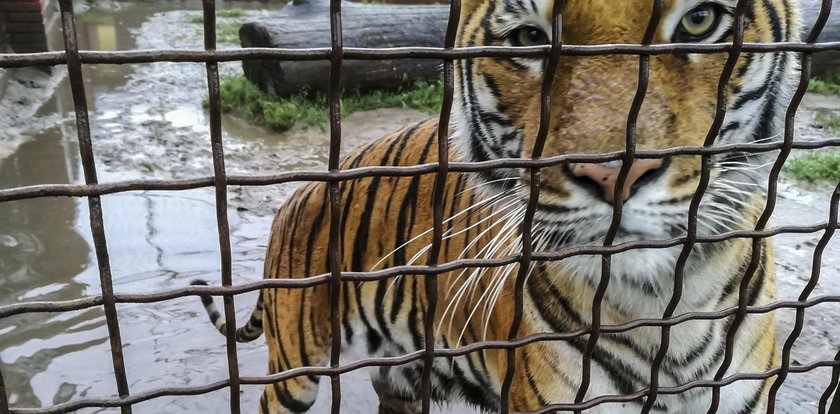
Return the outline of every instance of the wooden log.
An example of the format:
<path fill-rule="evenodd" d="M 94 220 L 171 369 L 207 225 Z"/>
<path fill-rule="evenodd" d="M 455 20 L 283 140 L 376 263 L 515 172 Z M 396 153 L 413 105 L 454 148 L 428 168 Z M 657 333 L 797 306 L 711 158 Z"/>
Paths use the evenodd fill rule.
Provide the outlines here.
<path fill-rule="evenodd" d="M 449 5 L 376 5 L 342 2 L 343 39 L 345 47 L 398 47 L 417 46 L 442 47 L 449 10 Z M 239 31 L 242 47 L 307 48 L 330 47 L 329 0 L 297 0 L 271 17 L 244 24 Z M 326 60 L 307 61 L 245 60 L 242 66 L 246 77 L 264 91 L 281 96 L 307 91 L 327 92 L 329 82 L 330 62 Z M 347 89 L 369 90 L 398 87 L 406 81 L 440 79 L 441 60 L 431 59 L 398 59 L 394 60 L 344 60 L 342 71 L 342 86 Z M 840 51 L 814 53 L 812 63 L 812 74 L 821 74 L 840 70 Z M 819 42 L 840 42 L 840 0 L 834 0 L 832 13 L 819 38 Z M 803 33 L 806 37 L 818 16 L 822 0 L 801 0 Z"/>
<path fill-rule="evenodd" d="M 811 75 L 818 75 L 840 71 L 840 50 L 813 53 Z M 833 0 L 831 13 L 817 41 L 820 42 L 840 42 L 840 0 Z M 822 0 L 800 0 L 802 11 L 801 20 L 803 28 L 803 40 L 805 40 L 813 27 L 819 15 Z"/>
<path fill-rule="evenodd" d="M 445 5 L 376 5 L 342 2 L 343 43 L 345 47 L 393 47 L 416 46 L 442 47 L 449 7 Z M 323 0 L 299 1 L 285 7 L 274 16 L 245 24 L 239 29 L 242 47 L 306 48 L 330 47 L 329 3 Z M 306 61 L 247 60 L 242 62 L 245 76 L 262 90 L 280 96 L 285 96 L 306 90 L 324 92 L 328 90 L 330 64 L 329 60 Z M 395 88 L 410 80 L 435 80 L 440 78 L 441 61 L 435 59 L 355 60 L 343 60 L 342 71 L 342 86 L 347 89 L 367 90 L 372 89 Z"/>

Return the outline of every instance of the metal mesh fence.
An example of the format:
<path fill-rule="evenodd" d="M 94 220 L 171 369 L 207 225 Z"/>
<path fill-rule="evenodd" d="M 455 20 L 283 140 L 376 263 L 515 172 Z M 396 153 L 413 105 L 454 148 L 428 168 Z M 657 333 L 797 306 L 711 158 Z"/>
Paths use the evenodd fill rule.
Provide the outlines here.
<path fill-rule="evenodd" d="M 840 146 L 840 139 L 794 142 L 794 117 L 809 81 L 812 53 L 840 49 L 840 42 L 816 42 L 831 12 L 831 0 L 823 1 L 819 18 L 804 42 L 772 43 L 745 43 L 743 34 L 748 0 L 738 0 L 733 42 L 710 44 L 651 44 L 663 10 L 663 0 L 653 0 L 653 11 L 642 44 L 565 45 L 561 35 L 564 0 L 554 0 L 552 37 L 550 46 L 455 48 L 455 37 L 461 9 L 460 0 L 452 0 L 443 48 L 416 47 L 378 49 L 343 47 L 340 0 L 330 0 L 331 47 L 312 49 L 278 49 L 256 48 L 216 51 L 215 1 L 203 0 L 205 50 L 80 51 L 77 46 L 72 0 L 59 0 L 65 51 L 28 54 L 0 54 L 0 68 L 42 65 L 67 65 L 72 92 L 85 185 L 36 185 L 0 190 L 0 202 L 43 197 L 87 197 L 102 294 L 55 302 L 24 302 L 0 307 L 0 319 L 32 312 L 62 312 L 102 306 L 105 312 L 118 396 L 80 399 L 42 409 L 11 409 L 0 372 L 0 413 L 64 413 L 87 407 L 119 407 L 123 413 L 130 413 L 134 404 L 162 396 L 200 395 L 228 387 L 231 413 L 240 413 L 240 389 L 243 385 L 266 384 L 304 375 L 329 376 L 332 389 L 332 413 L 339 413 L 341 397 L 340 375 L 363 367 L 400 365 L 422 360 L 421 392 L 423 413 L 429 412 L 431 401 L 431 368 L 435 358 L 450 358 L 485 349 L 504 349 L 507 353 L 507 369 L 501 391 L 501 412 L 506 414 L 518 347 L 541 341 L 559 341 L 588 336 L 583 354 L 581 384 L 574 402 L 548 405 L 536 413 L 568 411 L 577 412 L 609 402 L 644 401 L 642 412 L 650 412 L 658 395 L 676 394 L 700 387 L 712 388 L 710 412 L 716 412 L 723 386 L 739 381 L 778 377 L 771 391 L 770 404 L 787 375 L 830 366 L 833 375 L 819 402 L 819 413 L 840 413 L 840 399 L 831 400 L 840 378 L 840 352 L 834 359 L 799 365 L 791 363 L 791 350 L 803 327 L 805 309 L 825 303 L 840 302 L 840 295 L 809 297 L 820 277 L 820 265 L 824 249 L 837 228 L 840 185 L 833 191 L 828 221 L 811 225 L 766 228 L 777 198 L 777 178 L 792 149 L 815 149 Z M 405 167 L 369 167 L 339 170 L 339 152 L 341 140 L 340 93 L 342 62 L 347 59 L 406 59 L 431 58 L 443 60 L 444 98 L 440 116 L 439 137 L 448 136 L 453 96 L 453 60 L 476 57 L 540 57 L 548 60 L 541 91 L 540 128 L 530 157 L 466 163 L 448 161 Z M 195 179 L 135 180 L 98 183 L 81 65 L 100 63 L 120 64 L 160 62 L 205 62 L 209 95 L 210 131 L 214 176 Z M 693 155 L 702 157 L 701 181 L 689 207 L 689 220 L 685 236 L 670 239 L 614 244 L 622 212 L 622 203 L 615 203 L 611 225 L 602 247 L 568 247 L 552 252 L 532 251 L 531 230 L 540 191 L 540 169 L 572 162 L 622 161 L 614 199 L 621 199 L 632 161 L 638 159 L 653 159 L 676 155 Z M 246 59 L 327 60 L 331 62 L 329 103 L 330 153 L 327 172 L 286 172 L 265 176 L 234 176 L 226 174 L 221 125 L 219 63 Z M 100 196 L 138 190 L 181 190 L 212 186 L 215 190 L 219 246 L 221 251 L 221 287 L 195 286 L 144 294 L 114 294 Z M 273 279 L 233 286 L 231 278 L 230 230 L 227 219 L 227 187 L 270 185 L 297 181 L 327 181 L 331 207 L 329 249 L 330 273 L 302 279 Z M 128 385 L 116 305 L 120 303 L 148 303 L 201 294 L 223 296 L 227 329 L 227 356 L 229 379 L 196 387 L 168 387 L 132 394 Z M 400 266 L 372 272 L 342 272 L 339 248 L 341 181 L 374 176 L 411 176 L 436 173 L 433 240 L 427 265 Z M 612 55 L 636 55 L 639 59 L 638 86 L 628 118 L 625 150 L 606 154 L 542 156 L 549 125 L 550 96 L 556 68 L 562 56 Z M 331 294 L 332 350 L 329 367 L 302 367 L 263 377 L 240 377 L 235 342 L 234 295 L 266 288 L 298 289 L 328 283 Z M 449 172 L 475 172 L 495 168 L 522 168 L 530 171 L 530 196 L 522 225 L 522 252 L 498 259 L 462 259 L 445 263 L 435 263 L 443 238 L 443 182 Z M 725 53 L 729 55 L 719 82 L 715 117 L 703 146 L 636 150 L 635 126 L 648 86 L 651 55 Z M 374 281 L 406 274 L 423 275 L 429 302 L 424 325 L 425 349 L 400 356 L 368 359 L 339 365 L 340 329 L 338 302 L 343 281 Z M 799 52 L 802 60 L 801 79 L 785 116 L 784 138 L 779 142 L 714 145 L 725 115 L 726 88 L 739 57 L 743 52 L 763 53 L 782 51 Z M 507 341 L 483 341 L 455 348 L 434 349 L 434 324 L 438 274 L 469 267 L 495 267 L 518 262 L 521 266 L 515 282 L 515 313 Z M 593 302 L 591 326 L 568 332 L 544 333 L 522 337 L 518 335 L 523 316 L 523 289 L 528 266 L 535 261 L 554 261 L 583 254 L 602 256 L 602 273 Z M 697 215 L 701 199 L 710 181 L 712 156 L 736 151 L 750 153 L 780 151 L 769 176 L 767 202 L 754 230 L 743 230 L 705 237 L 697 235 Z M 638 320 L 619 325 L 601 325 L 601 304 L 610 281 L 611 256 L 631 249 L 672 247 L 683 245 L 674 273 L 675 289 L 662 318 Z M 697 244 L 719 242 L 736 238 L 752 238 L 753 256 L 741 282 L 738 306 L 714 312 L 695 312 L 675 316 L 689 251 Z M 592 354 L 600 335 L 627 331 L 645 326 L 661 328 L 661 343 L 651 368 L 651 388 L 626 395 L 606 395 L 584 400 L 590 383 Z M 814 252 L 812 275 L 797 301 L 778 301 L 764 306 L 748 306 L 746 291 L 759 263 L 762 239 L 785 233 L 810 233 L 824 231 Z M 672 387 L 660 387 L 657 381 L 661 364 L 669 348 L 671 326 L 693 319 L 715 319 L 733 317 L 726 339 L 723 363 L 712 379 L 703 379 Z M 783 345 L 781 366 L 762 373 L 725 374 L 732 360 L 735 333 L 747 315 L 780 309 L 794 309 L 797 315 L 794 328 Z M 448 140 L 439 139 L 439 154 L 448 154 Z"/>

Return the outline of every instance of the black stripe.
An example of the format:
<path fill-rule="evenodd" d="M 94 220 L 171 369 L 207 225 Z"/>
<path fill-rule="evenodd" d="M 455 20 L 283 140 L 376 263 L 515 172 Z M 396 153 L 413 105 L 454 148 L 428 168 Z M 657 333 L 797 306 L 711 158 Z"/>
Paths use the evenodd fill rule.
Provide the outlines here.
<path fill-rule="evenodd" d="M 421 333 L 418 327 L 417 318 L 417 309 L 418 305 L 417 290 L 417 284 L 418 282 L 417 277 L 412 277 L 411 297 L 410 308 L 408 316 L 408 324 L 409 332 L 413 342 L 415 349 L 421 349 L 423 341 Z"/>
<path fill-rule="evenodd" d="M 404 290 L 405 288 L 404 277 L 398 276 L 394 282 L 394 290 L 391 310 L 390 317 L 391 323 L 395 323 L 397 318 L 400 313 L 405 294 Z"/>
<path fill-rule="evenodd" d="M 688 352 L 680 355 L 676 355 L 666 354 L 666 359 L 668 363 L 662 365 L 669 375 L 677 377 L 689 366 L 693 364 L 698 358 L 706 354 L 710 348 L 712 339 L 714 336 L 716 324 L 710 322 L 708 331 L 703 337 L 701 341 L 690 348 Z"/>
<path fill-rule="evenodd" d="M 301 315 L 297 322 L 298 328 L 299 351 L 301 363 L 301 365 L 305 367 L 310 365 L 307 348 L 306 337 L 306 330 L 304 324 L 305 319 L 303 317 L 305 309 L 307 295 L 301 294 L 299 296 L 300 304 L 299 315 Z M 313 375 L 308 375 L 309 380 L 316 383 L 318 382 L 318 378 Z"/>
<path fill-rule="evenodd" d="M 351 270 L 359 272 L 367 270 L 363 268 L 363 261 L 365 254 L 369 249 L 368 242 L 370 227 L 372 223 L 371 219 L 375 206 L 381 178 L 377 176 L 372 178 L 367 187 L 365 205 L 359 219 L 359 225 L 356 231 L 351 262 Z M 391 335 L 383 314 L 383 302 L 388 281 L 379 281 L 374 299 L 375 303 L 373 310 L 381 334 L 390 341 Z M 381 340 L 378 333 L 373 336 L 373 331 L 369 329 L 369 335 L 373 342 L 368 343 L 370 352 L 374 352 Z M 397 141 L 393 140 L 378 165 L 385 165 Z M 362 313 L 363 312 L 361 300 L 357 305 Z"/>
<path fill-rule="evenodd" d="M 529 293 L 541 318 L 556 332 L 567 332 L 573 330 L 565 323 L 563 315 L 573 320 L 580 320 L 580 315 L 571 308 L 563 297 L 543 273 L 540 266 L 535 269 L 529 282 Z M 615 386 L 622 394 L 629 394 L 636 391 L 636 384 L 642 384 L 646 382 L 643 377 L 618 357 L 610 353 L 602 346 L 598 346 L 596 350 L 592 355 L 592 359 L 604 369 Z M 583 354 L 587 342 L 582 337 L 574 339 L 566 342 Z M 557 305 L 559 304 L 565 312 L 558 312 Z M 575 323 L 575 326 L 582 326 L 582 323 Z"/>
<path fill-rule="evenodd" d="M 749 293 L 747 303 L 749 307 L 755 304 L 763 288 L 766 277 L 766 271 L 767 261 L 766 254 L 767 248 L 763 246 L 760 248 L 762 249 L 760 261 L 757 271 L 758 272 L 755 279 L 753 279 L 753 286 Z"/>
<path fill-rule="evenodd" d="M 760 386 L 756 390 L 743 408 L 736 413 L 739 414 L 751 414 L 756 407 L 763 393 L 764 384 L 766 381 L 766 379 L 763 379 Z"/>
<path fill-rule="evenodd" d="M 264 392 L 261 397 L 260 400 L 260 414 L 270 414 L 268 403 L 268 401 L 266 393 Z"/>
<path fill-rule="evenodd" d="M 406 253 L 407 247 L 401 247 L 406 241 L 410 239 L 416 215 L 417 197 L 421 176 L 414 176 L 407 190 L 401 207 L 398 216 L 395 242 L 394 265 L 398 266 L 406 264 Z M 411 309 L 408 317 L 409 329 L 412 335 L 416 349 L 420 349 L 422 341 L 417 326 L 417 277 L 412 277 L 412 294 Z M 428 156 L 429 150 L 437 135 L 435 130 L 429 137 L 422 152 L 421 153 L 417 163 L 422 164 Z M 380 281 L 383 285 L 387 281 Z"/>
<path fill-rule="evenodd" d="M 452 218 L 456 215 L 456 210 L 460 202 L 464 175 L 459 173 L 455 181 L 454 188 L 452 192 L 453 196 L 451 200 L 448 200 L 452 203 L 449 206 L 449 213 L 447 217 L 444 217 L 444 220 L 449 220 L 445 231 L 451 234 L 456 221 Z M 444 244 L 443 246 L 444 252 L 449 252 L 452 238 L 451 237 L 444 239 Z M 448 191 L 444 200 L 446 202 L 448 198 Z"/>
<path fill-rule="evenodd" d="M 311 277 L 311 267 L 315 244 L 318 234 L 322 229 L 321 225 L 324 220 L 327 208 L 329 205 L 328 198 L 329 200 L 328 187 L 323 184 L 324 194 L 324 201 L 321 205 L 317 214 L 310 225 L 310 230 L 307 240 L 304 265 L 304 273 L 303 277 Z M 292 268 L 293 264 L 292 258 L 290 256 L 290 269 Z M 303 201 L 302 205 L 305 206 L 307 202 Z M 300 215 L 297 220 L 300 221 Z"/>
<path fill-rule="evenodd" d="M 397 149 L 389 165 L 400 165 L 402 158 L 402 153 L 411 137 L 413 137 L 414 133 L 423 123 L 417 123 L 403 132 L 394 142 L 398 142 L 401 144 Z M 396 199 L 395 198 L 397 184 L 401 181 L 399 177 L 391 177 L 392 186 L 390 192 L 391 196 L 387 198 L 387 201 L 384 213 L 384 217 L 390 217 L 390 212 L 392 200 Z"/>
<path fill-rule="evenodd" d="M 293 243 L 293 241 L 297 240 L 297 226 L 301 221 L 303 212 L 313 192 L 317 189 L 317 185 L 312 185 L 304 194 L 295 206 L 296 212 L 296 216 L 292 223 L 292 227 L 289 233 L 288 264 L 288 278 L 295 278 L 294 269 L 294 255 L 297 248 Z M 306 275 L 301 276 L 305 277 Z"/>
<path fill-rule="evenodd" d="M 738 69 L 736 73 L 738 78 L 743 78 L 752 65 L 754 58 L 758 55 L 749 53 L 744 55 L 744 62 Z M 737 85 L 733 90 L 734 93 L 737 94 L 741 92 L 741 86 Z M 730 36 L 732 33 L 730 28 L 730 30 Z"/>
<path fill-rule="evenodd" d="M 773 3 L 765 0 L 766 11 L 768 12 L 768 22 L 771 26 L 771 29 L 773 34 L 773 38 L 775 42 L 782 42 L 784 38 L 782 23 L 778 11 Z"/>
<path fill-rule="evenodd" d="M 324 184 L 324 196 L 325 202 L 321 203 L 320 210 L 311 223 L 311 227 L 307 241 L 304 265 L 304 277 L 311 277 L 311 266 L 315 243 L 318 234 L 322 229 L 322 223 L 326 214 L 326 211 L 329 204 L 326 200 L 329 198 L 328 187 Z M 301 362 L 303 366 L 309 366 L 310 364 L 306 349 L 304 319 L 299 317 L 298 324 L 298 333 L 300 342 L 299 349 Z M 306 290 L 303 290 L 299 296 L 300 304 L 300 315 L 305 315 L 304 311 L 307 297 Z M 308 375 L 309 380 L 316 383 L 318 382 L 318 378 L 313 375 Z"/>
<path fill-rule="evenodd" d="M 378 325 L 383 335 L 390 341 L 391 337 L 390 330 L 385 319 L 384 310 L 384 301 L 388 284 L 392 282 L 387 279 L 377 281 L 377 286 L 375 294 L 373 312 Z"/>
<path fill-rule="evenodd" d="M 523 358 L 523 366 L 528 383 L 532 391 L 537 398 L 540 406 L 544 406 L 549 405 L 540 391 L 533 376 L 531 372 L 530 365 L 530 360 L 528 357 L 527 348 L 522 348 L 521 350 Z"/>
<path fill-rule="evenodd" d="M 347 228 L 348 219 L 351 207 L 356 184 L 361 180 L 352 180 L 348 190 L 346 187 L 347 182 L 341 182 L 340 190 L 344 203 L 341 223 L 341 242 L 343 247 Z M 343 325 L 345 332 L 345 337 L 348 344 L 351 343 L 353 332 L 352 326 L 349 320 L 350 307 L 349 289 L 345 288 L 342 295 L 344 300 L 343 307 Z M 355 168 L 362 162 L 363 158 L 375 145 L 372 144 L 365 147 L 348 165 L 349 169 Z M 362 319 L 366 322 L 366 319 L 363 313 L 363 309 L 359 305 L 359 310 Z M 358 289 L 355 294 L 358 298 Z M 329 201 L 325 199 L 325 204 Z M 358 287 L 358 284 L 353 285 Z"/>
<path fill-rule="evenodd" d="M 466 402 L 481 407 L 492 407 L 497 408 L 499 404 L 498 396 L 492 392 L 493 388 L 483 381 L 479 384 L 476 384 L 467 379 L 463 370 L 456 359 L 452 364 L 454 377 L 458 384 L 462 395 Z M 483 380 L 479 375 L 476 379 Z M 469 362 L 469 353 L 466 358 Z"/>
<path fill-rule="evenodd" d="M 343 299 L 342 308 L 342 326 L 346 341 L 348 345 L 352 343 L 352 340 L 354 332 L 349 318 L 350 310 L 350 284 L 345 283 L 342 289 L 342 295 Z"/>
<path fill-rule="evenodd" d="M 277 397 L 281 404 L 281 405 L 294 413 L 304 413 L 308 411 L 314 403 L 314 401 L 309 402 L 305 402 L 295 399 L 289 392 L 282 390 L 277 383 L 272 384 Z"/>
<path fill-rule="evenodd" d="M 726 283 L 717 302 L 719 305 L 735 292 L 738 286 L 740 281 L 747 270 L 751 261 L 751 255 L 746 253 L 737 269 L 729 275 L 729 278 Z"/>
<path fill-rule="evenodd" d="M 351 270 L 357 272 L 366 271 L 363 268 L 363 260 L 368 249 L 368 240 L 371 222 L 371 216 L 374 210 L 381 177 L 376 176 L 372 178 L 367 187 L 365 206 L 359 218 L 359 224 L 354 241 L 352 258 L 351 263 Z M 398 140 L 393 140 L 386 150 L 384 155 L 377 165 L 385 165 Z M 395 194 L 390 194 L 389 198 L 393 198 Z M 348 210 L 351 203 L 347 203 Z M 404 145 L 407 140 L 402 140 Z"/>

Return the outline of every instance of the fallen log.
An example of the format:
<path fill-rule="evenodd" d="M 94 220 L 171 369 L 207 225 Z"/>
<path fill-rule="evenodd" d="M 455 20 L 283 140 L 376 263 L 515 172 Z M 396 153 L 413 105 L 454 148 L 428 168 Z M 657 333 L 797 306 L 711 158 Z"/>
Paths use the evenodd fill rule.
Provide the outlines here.
<path fill-rule="evenodd" d="M 344 47 L 369 47 L 373 48 L 418 46 L 442 47 L 449 10 L 449 5 L 377 5 L 342 2 L 342 31 Z M 270 17 L 244 24 L 239 31 L 242 47 L 297 48 L 329 48 L 330 44 L 329 0 L 297 0 Z M 280 96 L 286 96 L 304 91 L 327 92 L 329 82 L 330 62 L 324 59 L 307 61 L 245 60 L 243 66 L 245 76 L 262 90 Z M 359 60 L 343 60 L 342 83 L 343 88 L 363 90 L 397 88 L 409 80 L 435 80 L 440 78 L 441 60 L 432 59 Z M 840 70 L 840 50 L 814 53 L 812 63 L 812 74 L 820 74 Z M 840 42 L 840 0 L 834 0 L 832 13 L 819 38 L 819 42 Z M 803 32 L 806 36 L 817 20 L 822 0 L 800 0 L 802 4 L 802 18 Z"/>
<path fill-rule="evenodd" d="M 375 48 L 417 46 L 442 47 L 449 7 L 444 5 L 370 5 L 342 1 L 342 23 L 343 45 L 347 47 L 371 47 Z M 242 47 L 302 48 L 330 47 L 329 2 L 321 0 L 295 1 L 271 17 L 243 25 L 239 31 Z M 262 90 L 280 96 L 306 91 L 327 92 L 329 82 L 330 62 L 326 60 L 305 61 L 245 60 L 242 65 L 245 76 Z M 420 80 L 432 81 L 440 78 L 441 61 L 436 59 L 346 60 L 342 64 L 342 87 L 361 90 L 397 88 L 407 81 Z"/>

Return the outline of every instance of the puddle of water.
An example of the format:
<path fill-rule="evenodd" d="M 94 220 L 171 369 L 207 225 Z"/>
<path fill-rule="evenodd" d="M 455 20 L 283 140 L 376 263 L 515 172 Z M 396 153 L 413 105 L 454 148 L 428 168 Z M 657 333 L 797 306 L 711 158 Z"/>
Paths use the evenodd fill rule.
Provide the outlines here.
<path fill-rule="evenodd" d="M 218 280 L 219 258 L 213 198 L 209 190 L 176 193 L 130 193 L 103 197 L 103 209 L 115 290 L 122 292 L 146 291 L 184 286 L 193 277 Z M 0 321 L 0 359 L 12 407 L 41 407 L 84 397 L 109 396 L 115 393 L 104 315 L 99 307 L 82 311 L 57 314 L 26 314 Z M 99 293 L 99 274 L 92 249 L 85 199 L 47 198 L 0 203 L 0 304 L 39 300 L 66 300 Z M 205 324 L 193 297 L 151 305 L 119 305 L 130 386 L 136 391 L 167 385 L 199 384 L 223 378 L 227 370 L 222 348 L 212 346 L 218 356 L 209 351 L 206 338 L 183 334 Z M 35 114 L 35 119 L 59 119 L 44 131 L 33 127 L 29 139 L 0 161 L 0 188 L 49 183 L 82 183 L 69 86 L 65 78 Z M 83 67 L 95 146 L 106 133 L 122 133 L 119 139 L 143 138 L 124 128 L 126 124 L 147 125 L 157 122 L 172 130 L 207 125 L 199 99 L 188 98 L 189 106 L 170 105 L 164 112 L 150 104 L 129 105 L 129 112 L 112 102 L 131 96 L 124 91 L 135 71 L 143 65 L 91 65 Z M 171 3 L 124 3 L 116 10 L 105 12 L 90 11 L 79 16 L 79 41 L 81 49 L 122 50 L 137 48 L 135 31 L 156 12 L 180 9 L 201 10 L 198 2 Z M 261 269 L 263 237 L 269 218 L 242 219 L 233 211 L 231 224 L 236 254 L 234 270 L 240 281 L 257 279 Z M 110 168 L 98 147 L 98 165 L 103 182 L 142 174 Z M 140 412 L 172 412 L 163 402 L 148 402 Z M 226 2 L 226 7 L 266 7 L 257 3 Z M 239 301 L 253 302 L 255 295 L 244 295 Z M 60 32 L 49 36 L 60 46 Z M 204 411 L 214 412 L 213 405 L 207 404 Z M 79 412 L 106 412 L 111 410 L 83 410 Z"/>

